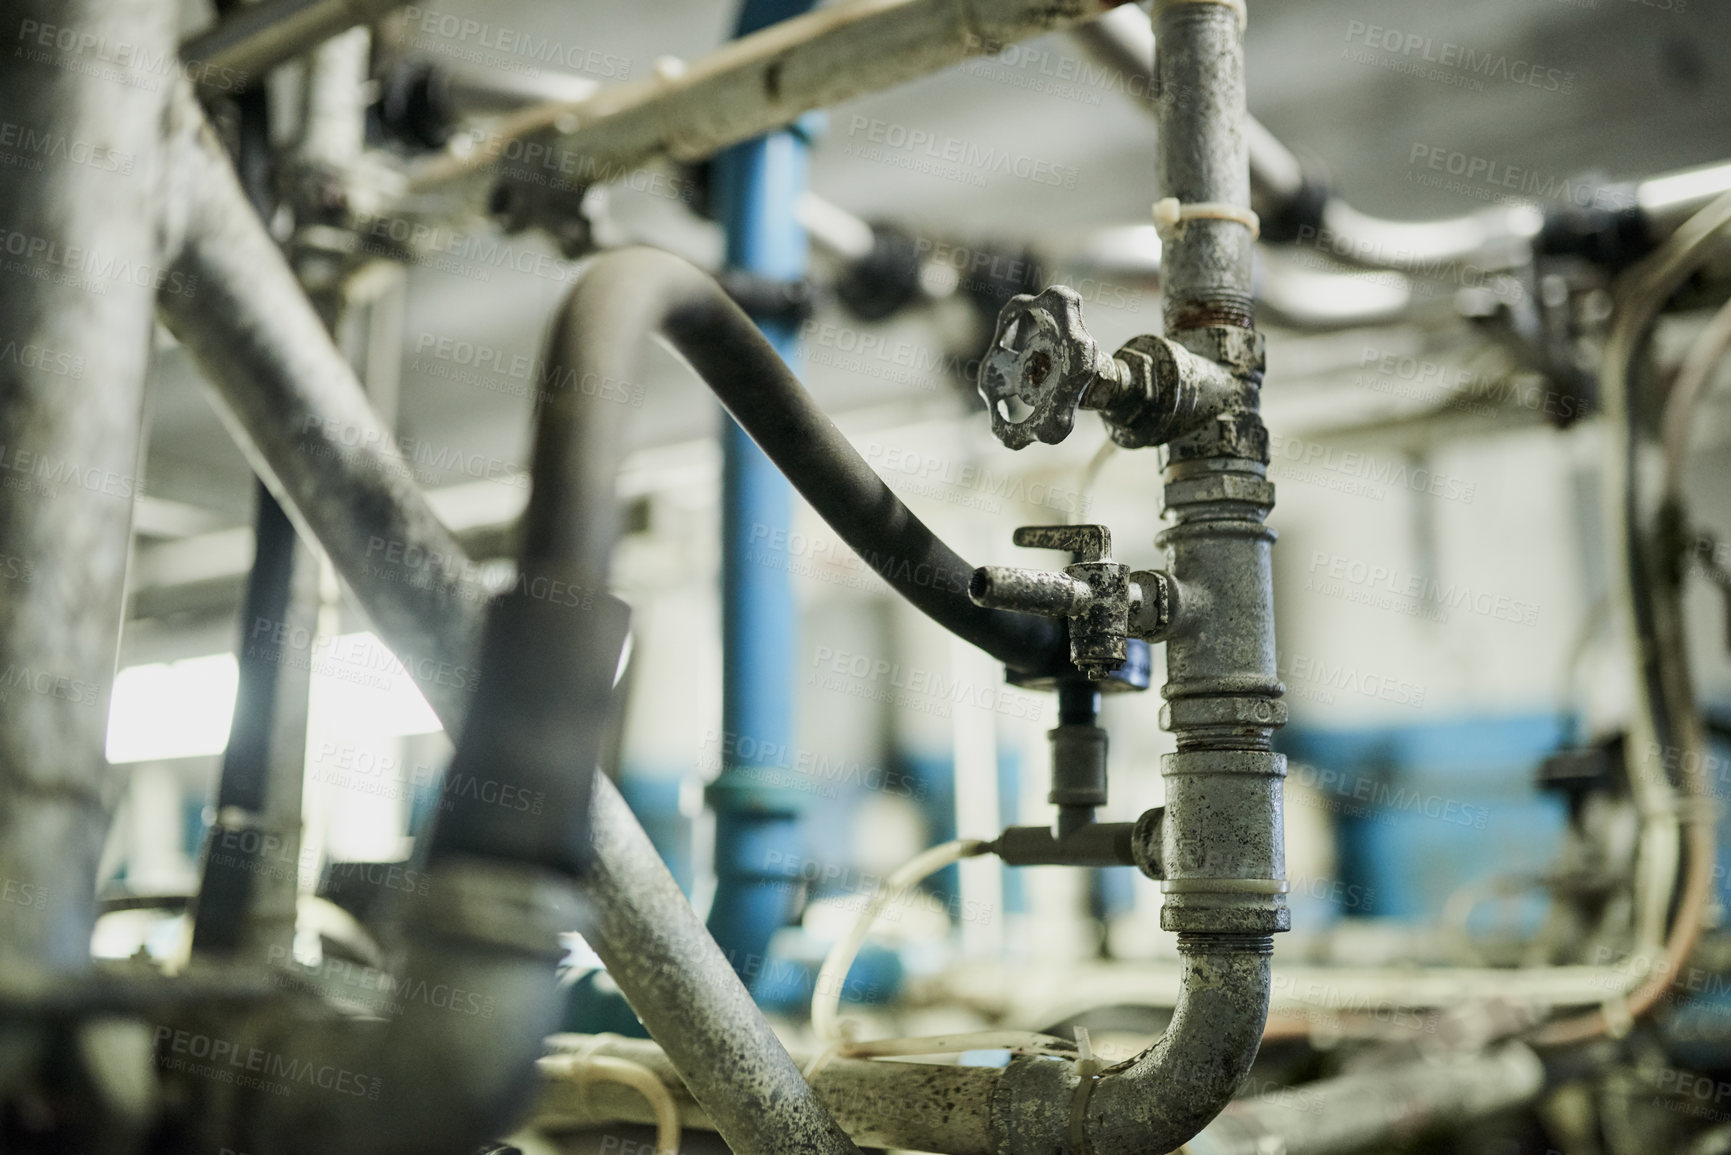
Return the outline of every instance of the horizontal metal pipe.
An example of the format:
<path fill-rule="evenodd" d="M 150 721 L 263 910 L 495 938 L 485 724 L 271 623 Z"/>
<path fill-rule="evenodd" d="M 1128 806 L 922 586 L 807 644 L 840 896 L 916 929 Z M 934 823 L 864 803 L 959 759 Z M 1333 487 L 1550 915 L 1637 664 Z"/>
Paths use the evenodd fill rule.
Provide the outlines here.
<path fill-rule="evenodd" d="M 579 104 L 552 104 L 524 110 L 471 152 L 428 162 L 412 173 L 412 189 L 419 191 L 519 155 L 510 142 L 535 135 L 552 148 L 541 162 L 547 173 L 581 184 L 610 181 L 655 158 L 699 161 L 728 146 L 788 125 L 805 112 L 829 107 L 944 69 L 966 58 L 1097 17 L 1125 0 L 845 0 L 738 39 L 677 71 L 605 89 Z"/>
<path fill-rule="evenodd" d="M 1373 1151 L 1424 1132 L 1479 1119 L 1532 1102 L 1546 1086 L 1543 1066 L 1529 1049 L 1510 1044 L 1494 1051 L 1409 1062 L 1309 1083 L 1236 1101 L 1183 1147 L 1176 1155 L 1345 1155 Z M 992 1155 L 1003 1150 L 986 1123 L 987 1106 L 1006 1078 L 1000 1069 L 835 1058 L 813 1078 L 816 1091 L 850 1135 L 863 1146 L 903 1148 L 953 1155 Z M 554 1131 L 654 1121 L 653 1110 L 636 1090 L 598 1082 L 579 1083 L 549 1064 L 534 1116 L 535 1125 Z M 587 1036 L 555 1036 L 553 1049 L 622 1058 L 648 1068 L 670 1089 L 685 1127 L 712 1130 L 712 1124 L 679 1082 L 663 1052 L 652 1042 Z M 1041 1059 L 1041 1065 L 1054 1071 L 1068 1064 Z"/>
<path fill-rule="evenodd" d="M 1469 262 L 1489 270 L 1523 264 L 1544 220 L 1544 209 L 1534 202 L 1502 205 L 1457 217 L 1423 221 L 1390 220 L 1359 211 L 1337 196 L 1308 186 L 1304 163 L 1255 117 L 1245 117 L 1244 136 L 1248 152 L 1252 207 L 1267 223 L 1294 208 L 1294 202 L 1314 192 L 1320 198 L 1309 210 L 1320 208 L 1321 218 L 1310 235 L 1298 238 L 1353 266 L 1432 274 Z M 1718 163 L 1642 179 L 1634 187 L 1633 204 L 1641 213 L 1650 239 L 1656 243 L 1719 195 L 1731 189 L 1731 163 Z M 1152 92 L 1150 79 L 1155 43 L 1149 21 L 1127 8 L 1073 29 L 1074 39 L 1095 58 L 1123 74 L 1128 92 Z M 1152 112 L 1152 101 L 1142 102 Z"/>
<path fill-rule="evenodd" d="M 1275 1149 L 1286 1155 L 1344 1155 L 1383 1150 L 1394 1140 L 1405 1141 L 1421 1133 L 1458 1125 L 1531 1102 L 1546 1086 L 1543 1065 L 1531 1051 L 1517 1044 L 1490 1053 L 1454 1056 L 1353 1074 L 1236 1102 L 1181 1150 L 1181 1155 L 1261 1155 Z"/>
<path fill-rule="evenodd" d="M 450 732 L 459 738 L 472 702 L 486 589 L 466 556 L 426 502 L 395 444 L 252 209 L 189 89 L 181 85 L 176 100 L 188 130 L 175 139 L 175 171 L 191 198 L 185 219 L 197 224 L 181 245 L 171 271 L 198 288 L 195 296 L 161 295 L 160 315 L 203 366 L 236 439 L 303 533 L 320 542 L 386 642 L 405 664 Z M 848 1155 L 853 1149 L 836 1130 L 827 1141 L 782 1145 L 775 1138 L 805 1121 L 821 1130 L 826 1118 L 609 780 L 597 775 L 595 790 L 596 882 L 586 891 L 604 917 L 596 948 L 615 958 L 657 957 L 658 943 L 679 942 L 686 953 L 669 958 L 669 965 L 716 981 L 693 980 L 684 989 L 689 1001 L 668 1007 L 654 1003 L 664 988 L 634 982 L 635 971 L 621 970 L 619 985 L 645 1020 L 688 1026 L 692 1016 L 724 1018 L 736 1028 L 728 1051 L 683 1071 L 738 1151 L 767 1154 L 798 1149 Z M 517 1023 L 540 1022 L 535 995 Z"/>
<path fill-rule="evenodd" d="M 1003 1072 L 996 1068 L 836 1058 L 826 1062 L 811 1080 L 817 1095 L 855 1142 L 865 1147 L 938 1152 L 948 1155 L 992 1155 L 997 1150 L 988 1105 Z M 614 1122 L 653 1123 L 653 1112 L 640 1094 L 629 1087 L 599 1082 L 580 1083 L 547 1063 L 533 1121 L 536 1126 L 555 1131 L 598 1126 Z M 671 1092 L 685 1127 L 713 1130 L 713 1124 L 680 1081 L 663 1050 L 654 1042 L 608 1037 L 565 1035 L 550 1039 L 554 1052 L 574 1052 L 625 1059 L 650 1069 Z"/>

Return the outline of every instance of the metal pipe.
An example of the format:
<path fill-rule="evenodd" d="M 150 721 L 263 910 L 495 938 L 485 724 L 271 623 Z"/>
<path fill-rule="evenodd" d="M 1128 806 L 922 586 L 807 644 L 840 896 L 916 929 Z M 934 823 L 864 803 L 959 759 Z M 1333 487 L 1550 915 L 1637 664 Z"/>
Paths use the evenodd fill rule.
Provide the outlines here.
<path fill-rule="evenodd" d="M 369 405 L 348 361 L 337 348 L 279 250 L 247 204 L 226 156 L 189 92 L 182 87 L 182 132 L 174 147 L 175 177 L 191 199 L 184 210 L 189 227 L 172 268 L 199 288 L 196 298 L 162 294 L 159 304 L 164 322 L 192 352 L 220 393 L 220 409 L 234 436 L 304 537 L 321 542 L 339 573 L 355 588 L 374 624 L 454 733 L 472 701 L 473 659 L 479 652 L 482 607 L 491 595 L 457 542 L 428 506 L 390 430 Z"/>
<path fill-rule="evenodd" d="M 402 4 L 402 0 L 266 0 L 241 7 L 180 47 L 183 70 L 205 92 L 235 94 L 261 81 L 268 70 L 304 53 L 324 41 L 358 25 L 372 23 Z"/>
<path fill-rule="evenodd" d="M 703 1104 L 732 1150 L 743 1152 L 827 1152 L 857 1155 L 855 1147 L 812 1091 L 752 1001 L 735 971 L 671 880 L 659 856 L 611 784 L 598 790 L 595 802 L 596 866 L 584 884 L 599 920 L 591 943 L 698 1103 Z M 641 878 L 656 874 L 668 878 L 667 886 L 644 887 Z"/>
<path fill-rule="evenodd" d="M 1348 1155 L 1382 1149 L 1392 1142 L 1497 1114 L 1533 1101 L 1546 1087 L 1545 1068 L 1529 1049 L 1514 1043 L 1493 1051 L 1402 1063 L 1367 1072 L 1339 1076 L 1236 1101 L 1179 1150 L 1178 1155 Z M 947 1155 L 996 1155 L 999 1135 L 986 1125 L 987 1107 L 1004 1076 L 999 1069 L 834 1058 L 812 1080 L 817 1093 L 855 1140 L 862 1145 L 937 1152 Z M 652 1123 L 654 1114 L 640 1095 L 598 1082 L 580 1083 L 548 1064 L 533 1121 L 549 1131 L 599 1127 L 618 1122 Z M 713 1126 L 681 1085 L 661 1049 L 648 1041 L 556 1035 L 554 1049 L 623 1058 L 650 1069 L 671 1090 L 685 1127 L 707 1129 Z M 1056 1069 L 1070 1064 L 1046 1059 L 1043 1065 Z"/>
<path fill-rule="evenodd" d="M 1498 205 L 1463 216 L 1429 221 L 1394 221 L 1361 212 L 1330 191 L 1272 132 L 1248 114 L 1243 123 L 1251 186 L 1251 206 L 1261 218 L 1263 239 L 1275 243 L 1301 242 L 1349 265 L 1435 276 L 1465 263 L 1487 270 L 1514 268 L 1526 262 L 1546 223 L 1547 211 L 1536 203 Z M 1639 213 L 1648 244 L 1657 244 L 1718 195 L 1731 190 L 1731 163 L 1718 163 L 1648 178 L 1635 184 L 1627 200 Z M 1074 28 L 1072 37 L 1097 60 L 1125 75 L 1127 92 L 1147 91 L 1155 44 L 1148 23 L 1127 9 Z"/>
<path fill-rule="evenodd" d="M 1126 92 L 1153 94 L 1152 78 L 1156 44 L 1151 24 L 1138 9 L 1121 8 L 1071 30 L 1072 38 L 1099 62 L 1121 74 Z M 1251 206 L 1263 219 L 1277 217 L 1284 205 L 1303 192 L 1306 178 L 1302 163 L 1262 124 L 1247 113 L 1244 123 L 1251 187 Z M 1152 100 L 1140 101 L 1152 115 L 1155 111 Z"/>
<path fill-rule="evenodd" d="M 813 1090 L 853 1140 L 862 1147 L 939 1152 L 948 1155 L 993 1155 L 998 1149 L 988 1105 L 1002 1072 L 997 1068 L 832 1058 L 812 1077 Z M 531 1123 L 539 1129 L 554 1131 L 595 1127 L 617 1122 L 653 1122 L 653 1112 L 641 1095 L 628 1088 L 570 1078 L 555 1062 L 543 1064 L 542 1087 Z M 664 1051 L 654 1042 L 603 1036 L 560 1035 L 548 1040 L 555 1054 L 571 1052 L 624 1059 L 649 1069 L 670 1091 L 685 1127 L 713 1131 L 714 1125 L 677 1076 Z M 801 1053 L 795 1057 L 803 1066 L 811 1057 Z"/>
<path fill-rule="evenodd" d="M 1219 2 L 1156 4 L 1159 31 L 1154 92 L 1159 125 L 1156 178 L 1160 196 L 1187 205 L 1228 205 L 1249 209 L 1249 177 L 1246 140 L 1241 127 L 1246 115 L 1241 34 L 1234 9 Z M 1162 251 L 1165 327 L 1168 335 L 1214 324 L 1251 328 L 1251 258 L 1255 233 L 1239 221 L 1204 215 L 1177 223 Z"/>
<path fill-rule="evenodd" d="M 699 161 L 730 145 L 782 128 L 807 111 L 830 107 L 941 70 L 964 59 L 1097 17 L 1125 0 L 844 0 L 741 38 L 675 72 L 607 88 L 579 104 L 550 104 L 524 110 L 475 147 L 425 163 L 411 173 L 411 194 L 524 155 L 538 155 L 536 176 L 584 184 L 610 181 L 655 158 Z M 543 154 L 521 146 L 529 136 L 549 146 Z"/>
<path fill-rule="evenodd" d="M 1233 1103 L 1199 1135 L 1181 1149 L 1179 1155 L 1262 1155 L 1274 1149 L 1285 1155 L 1347 1155 L 1384 1150 L 1393 1140 L 1405 1141 L 1424 1133 L 1447 1129 L 1522 1106 L 1536 1098 L 1547 1085 L 1543 1063 L 1526 1047 L 1512 1044 L 1488 1053 L 1456 1055 L 1347 1075 Z"/>
<path fill-rule="evenodd" d="M 194 904 L 192 950 L 201 957 L 258 963 L 290 959 L 300 886 L 299 871 L 311 662 L 298 661 L 290 639 L 312 636 L 317 626 L 319 565 L 315 556 L 301 545 L 288 518 L 263 486 L 257 486 L 256 551 L 244 598 L 237 658 L 238 684 L 228 744 L 224 750 L 214 819 L 206 836 L 201 880 Z"/>
<path fill-rule="evenodd" d="M 1288 929 L 1281 827 L 1283 757 L 1271 751 L 1272 730 L 1285 722 L 1275 665 L 1270 554 L 1273 534 L 1264 523 L 1274 499 L 1266 474 L 1268 439 L 1257 410 L 1263 353 L 1251 314 L 1251 249 L 1241 6 L 1209 0 L 1161 0 L 1157 5 L 1158 192 L 1170 209 L 1163 253 L 1165 333 L 1192 353 L 1232 372 L 1243 392 L 1215 421 L 1169 441 L 1164 504 L 1174 526 L 1161 535 L 1181 608 L 1167 635 L 1164 725 L 1174 734 L 1178 751 L 1162 760 L 1167 795 L 1161 832 L 1162 928 L 1178 933 L 1182 970 L 1174 1019 L 1158 1043 L 1135 1058 L 1094 1076 L 1061 1063 L 1026 1059 L 1011 1062 L 993 1107 L 1011 1155 L 1084 1147 L 1095 1155 L 1172 1150 L 1193 1137 L 1229 1101 L 1257 1054 L 1269 1003 L 1272 933 Z"/>
<path fill-rule="evenodd" d="M 19 979 L 82 971 L 89 966 L 97 867 L 106 827 L 104 740 L 117 651 L 134 499 L 138 493 L 142 408 L 158 282 L 169 297 L 189 290 L 179 279 L 163 278 L 154 224 L 165 172 L 159 144 L 166 87 L 148 63 L 172 57 L 174 5 L 158 0 L 14 0 L 3 9 L 19 45 L 0 72 L 0 108 L 41 143 L 41 161 L 0 166 L 0 239 L 7 255 L 0 295 L 0 345 L 17 353 L 0 360 L 0 541 L 33 580 L 8 582 L 0 593 L 0 875 L 27 900 L 0 904 L 0 970 Z M 124 45 L 125 55 L 97 58 L 102 46 Z M 41 45 L 31 29 L 51 30 Z"/>
<path fill-rule="evenodd" d="M 196 304 L 165 295 L 159 302 L 163 318 L 205 368 L 236 439 L 301 529 L 319 542 L 451 732 L 460 736 L 475 690 L 474 666 L 487 590 L 451 535 L 439 522 L 269 235 L 258 222 L 189 88 L 182 84 L 176 98 L 183 130 L 175 138 L 175 175 L 189 191 L 188 217 L 199 226 L 180 246 L 171 271 L 201 287 Z M 663 957 L 668 942 L 687 950 L 669 966 L 687 977 L 688 1003 L 661 1005 L 666 987 L 640 982 L 643 973 L 622 966 L 619 984 L 643 1017 L 689 1030 L 694 1016 L 731 1023 L 727 1049 L 682 1071 L 740 1151 L 853 1151 L 838 1131 L 825 1140 L 784 1146 L 757 1138 L 764 1129 L 822 1134 L 826 1121 L 804 1082 L 743 990 L 612 785 L 603 778 L 595 783 L 596 870 L 587 892 L 605 924 L 594 945 L 617 959 Z M 511 1023 L 531 1035 L 546 1022 L 541 960 L 487 949 L 472 957 L 455 948 L 442 966 L 467 971 L 462 989 L 485 990 L 491 982 L 524 996 L 507 1009 Z M 571 428 L 544 419 L 537 440 L 537 473 L 552 472 L 555 482 L 535 488 L 528 522 L 545 526 L 555 521 L 548 507 L 568 498 L 568 471 L 600 458 L 610 464 L 617 447 L 570 443 Z M 526 533 L 569 562 L 606 555 L 612 539 L 610 501 L 597 506 L 563 505 L 593 512 L 580 528 L 557 526 L 554 535 Z M 471 1057 L 504 1037 L 492 1031 L 475 1043 L 443 1034 L 397 1050 L 409 1062 L 439 1064 L 447 1052 Z M 549 400 L 547 413 L 559 413 L 573 390 Z M 765 1086 L 778 1108 L 762 1111 Z M 421 1085 L 436 1092 L 448 1084 L 431 1080 Z M 457 886 L 468 870 L 451 867 Z M 546 471 L 539 462 L 565 455 Z M 476 1023 L 443 1012 L 467 1028 Z M 538 924 L 523 910 L 519 922 Z"/>

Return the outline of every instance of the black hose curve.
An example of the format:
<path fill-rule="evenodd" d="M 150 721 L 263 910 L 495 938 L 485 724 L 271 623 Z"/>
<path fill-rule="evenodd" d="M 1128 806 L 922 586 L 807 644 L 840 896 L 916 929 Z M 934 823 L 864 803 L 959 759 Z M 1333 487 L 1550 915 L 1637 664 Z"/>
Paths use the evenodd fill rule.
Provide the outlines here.
<path fill-rule="evenodd" d="M 680 258 L 655 250 L 634 247 L 599 256 L 583 271 L 554 322 L 546 358 L 554 388 L 545 399 L 534 451 L 534 485 L 524 521 L 525 562 L 530 556 L 603 574 L 618 527 L 613 488 L 623 456 L 622 427 L 628 407 L 603 401 L 633 379 L 643 336 L 660 335 L 686 360 L 738 422 L 825 521 L 897 592 L 943 627 L 1023 674 L 1069 669 L 1064 627 L 1049 619 L 975 606 L 966 595 L 972 568 L 905 506 L 820 409 L 755 325 L 709 276 Z"/>

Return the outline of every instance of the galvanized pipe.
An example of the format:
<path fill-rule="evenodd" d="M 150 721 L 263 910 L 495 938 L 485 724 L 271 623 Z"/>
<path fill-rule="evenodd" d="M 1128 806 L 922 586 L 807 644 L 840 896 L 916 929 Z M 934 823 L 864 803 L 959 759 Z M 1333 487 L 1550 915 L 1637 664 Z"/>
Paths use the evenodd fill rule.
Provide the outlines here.
<path fill-rule="evenodd" d="M 817 1095 L 855 1142 L 863 1147 L 938 1152 L 948 1155 L 992 1155 L 997 1149 L 988 1109 L 990 1097 L 1002 1074 L 997 1068 L 835 1058 L 827 1061 L 811 1080 Z M 653 1123 L 653 1113 L 640 1093 L 626 1086 L 595 1081 L 580 1082 L 551 1062 L 543 1066 L 541 1090 L 531 1124 L 548 1132 L 597 1127 L 616 1122 Z M 684 1127 L 713 1131 L 714 1124 L 679 1079 L 663 1049 L 655 1042 L 607 1036 L 559 1035 L 549 1040 L 554 1053 L 577 1053 L 623 1059 L 649 1069 L 670 1090 Z M 802 1065 L 811 1056 L 798 1054 Z"/>
<path fill-rule="evenodd" d="M 176 138 L 175 171 L 185 182 L 197 228 L 186 237 L 172 268 L 202 286 L 196 304 L 163 297 L 162 318 L 205 367 L 234 435 L 302 531 L 320 542 L 371 618 L 453 734 L 459 734 L 471 703 L 486 587 L 448 530 L 439 522 L 277 248 L 257 220 L 186 85 L 176 98 L 192 129 Z M 682 1071 L 737 1150 L 744 1152 L 818 1151 L 846 1155 L 854 1150 L 823 1111 L 721 955 L 610 781 L 597 777 L 594 800 L 597 865 L 588 895 L 603 919 L 596 949 L 621 962 L 620 985 L 644 1020 L 690 1032 L 694 1019 L 725 1025 L 726 1051 L 694 1057 Z M 553 526 L 530 537 L 591 543 L 604 554 L 612 535 L 606 509 L 585 510 L 587 530 Z M 550 523 L 558 487 L 537 486 L 530 516 Z M 541 435 L 558 444 L 580 474 L 594 465 L 544 426 Z M 668 972 L 678 972 L 683 1001 L 666 1005 Z M 559 546 L 559 556 L 587 560 L 584 548 Z M 631 959 L 661 959 L 654 971 L 633 966 Z M 518 1023 L 537 1021 L 534 1000 Z"/>
<path fill-rule="evenodd" d="M 1250 209 L 1250 193 L 1242 38 L 1236 9 L 1222 2 L 1156 3 L 1157 33 L 1155 103 L 1160 126 L 1156 170 L 1160 198 L 1174 198 L 1184 206 L 1227 205 Z M 1254 233 L 1238 221 L 1200 217 L 1177 225 L 1166 239 L 1161 261 L 1166 335 L 1217 324 L 1252 327 L 1251 272 Z"/>
<path fill-rule="evenodd" d="M 845 0 L 743 37 L 674 72 L 603 89 L 582 103 L 545 105 L 523 110 L 472 151 L 429 162 L 411 174 L 416 192 L 500 163 L 534 157 L 526 166 L 539 181 L 557 179 L 579 185 L 615 180 L 654 158 L 699 161 L 728 146 L 789 125 L 806 111 L 829 107 L 936 72 L 968 58 L 1097 17 L 1125 0 Z M 545 149 L 523 146 L 529 137 Z"/>
<path fill-rule="evenodd" d="M 1425 1134 L 1452 1128 L 1522 1106 L 1539 1096 L 1546 1086 L 1545 1068 L 1532 1051 L 1516 1043 L 1495 1051 L 1454 1055 L 1350 1074 L 1233 1103 L 1218 1118 L 1179 1151 L 1178 1155 L 1264 1155 L 1271 1150 L 1287 1155 L 1367 1155 Z"/>
<path fill-rule="evenodd" d="M 1050 1060 L 1020 1059 L 1008 1067 L 992 1108 L 1009 1154 L 1025 1155 L 1080 1148 L 1097 1155 L 1173 1150 L 1191 1138 L 1226 1105 L 1249 1069 L 1259 1047 L 1270 995 L 1271 934 L 1289 928 L 1281 826 L 1284 757 L 1271 751 L 1272 730 L 1285 721 L 1275 667 L 1270 550 L 1274 535 L 1264 523 L 1274 499 L 1266 477 L 1267 436 L 1257 411 L 1263 352 L 1250 309 L 1253 235 L 1246 139 L 1241 6 L 1210 0 L 1159 0 L 1156 104 L 1160 119 L 1157 172 L 1167 220 L 1162 261 L 1166 337 L 1232 373 L 1242 391 L 1214 420 L 1167 443 L 1165 507 L 1175 524 L 1159 539 L 1169 553 L 1168 575 L 1179 591 L 1177 614 L 1167 635 L 1164 726 L 1175 734 L 1177 751 L 1163 760 L 1166 802 L 1161 829 L 1162 928 L 1178 933 L 1183 970 L 1174 1019 L 1156 1046 L 1096 1076 Z"/>
<path fill-rule="evenodd" d="M 0 105 L 7 119 L 41 142 L 39 163 L 0 165 L 0 345 L 10 352 L 0 363 L 0 544 L 17 576 L 0 587 L 0 874 L 14 900 L 0 904 L 0 971 L 20 980 L 82 970 L 88 967 L 98 859 L 106 830 L 104 741 L 120 628 L 134 498 L 138 495 L 142 406 L 161 265 L 155 229 L 163 172 L 160 144 L 167 83 L 147 62 L 172 59 L 175 5 L 161 0 L 10 0 L 0 10 L 16 44 L 0 73 Z M 162 292 L 178 299 L 190 286 L 163 277 Z"/>
<path fill-rule="evenodd" d="M 1352 1155 L 1384 1149 L 1393 1143 L 1520 1107 L 1536 1098 L 1547 1085 L 1543 1065 L 1529 1049 L 1514 1043 L 1488 1052 L 1451 1055 L 1335 1077 L 1233 1102 L 1175 1155 Z M 1002 1149 L 985 1121 L 985 1106 L 1005 1076 L 999 1069 L 839 1059 L 827 1063 L 813 1081 L 817 1092 L 854 1139 L 862 1145 L 938 1152 L 944 1155 L 990 1155 Z M 653 1122 L 653 1114 L 640 1094 L 629 1088 L 594 1082 L 583 1084 L 549 1066 L 533 1120 L 550 1131 Z M 554 1049 L 617 1057 L 647 1067 L 670 1088 L 685 1127 L 708 1130 L 712 1124 L 678 1082 L 670 1064 L 654 1042 L 582 1036 L 556 1036 Z M 1055 1071 L 1069 1064 L 1045 1059 L 1043 1065 Z"/>

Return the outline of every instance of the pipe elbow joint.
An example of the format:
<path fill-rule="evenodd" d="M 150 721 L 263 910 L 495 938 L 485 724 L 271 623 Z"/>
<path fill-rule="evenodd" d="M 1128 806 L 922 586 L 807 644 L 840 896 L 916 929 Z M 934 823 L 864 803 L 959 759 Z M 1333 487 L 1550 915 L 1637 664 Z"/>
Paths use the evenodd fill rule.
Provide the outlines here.
<path fill-rule="evenodd" d="M 998 1151 L 1006 1155 L 1133 1155 L 1177 1150 L 1210 1123 L 1232 1099 L 1257 1054 L 1269 1004 L 1271 940 L 1265 936 L 1197 936 L 1183 936 L 1184 965 L 1181 994 L 1171 1023 L 1158 1043 L 1129 1061 L 1096 1074 L 1078 1072 L 1076 1063 L 1040 1057 L 1017 1058 L 1003 1074 L 992 1101 L 992 1124 Z"/>

